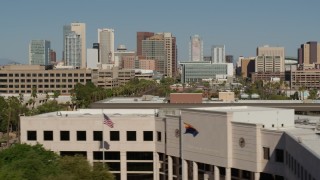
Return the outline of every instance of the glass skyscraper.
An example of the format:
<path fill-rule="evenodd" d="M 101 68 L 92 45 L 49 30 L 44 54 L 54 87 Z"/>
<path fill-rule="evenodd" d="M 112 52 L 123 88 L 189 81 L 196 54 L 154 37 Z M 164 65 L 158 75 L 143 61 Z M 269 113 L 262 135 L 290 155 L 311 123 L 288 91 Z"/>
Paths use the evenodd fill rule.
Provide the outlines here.
<path fill-rule="evenodd" d="M 49 65 L 50 63 L 50 41 L 44 40 L 32 40 L 29 45 L 29 64 L 36 65 Z"/>

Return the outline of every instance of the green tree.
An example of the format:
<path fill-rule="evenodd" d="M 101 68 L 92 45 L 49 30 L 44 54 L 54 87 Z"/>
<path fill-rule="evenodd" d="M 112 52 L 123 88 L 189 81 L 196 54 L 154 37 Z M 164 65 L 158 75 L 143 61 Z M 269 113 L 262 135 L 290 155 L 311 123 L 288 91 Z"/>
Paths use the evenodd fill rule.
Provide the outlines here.
<path fill-rule="evenodd" d="M 53 92 L 53 97 L 55 101 L 57 97 L 58 98 L 60 95 L 60 91 L 57 90 Z"/>
<path fill-rule="evenodd" d="M 63 179 L 74 180 L 113 180 L 114 176 L 109 172 L 108 168 L 104 168 L 100 165 L 101 166 L 92 167 L 87 160 L 83 157 L 78 156 L 72 157 L 67 156 L 65 157 L 61 157 L 49 150 L 44 149 L 42 145 L 38 144 L 33 146 L 25 144 L 17 144 L 7 149 L 0 151 L 0 180 L 21 180 L 19 179 L 27 180 L 59 180 Z"/>
<path fill-rule="evenodd" d="M 308 99 L 313 99 L 311 100 L 317 99 L 318 95 L 317 96 L 318 90 L 314 88 L 309 90 L 309 94 Z"/>

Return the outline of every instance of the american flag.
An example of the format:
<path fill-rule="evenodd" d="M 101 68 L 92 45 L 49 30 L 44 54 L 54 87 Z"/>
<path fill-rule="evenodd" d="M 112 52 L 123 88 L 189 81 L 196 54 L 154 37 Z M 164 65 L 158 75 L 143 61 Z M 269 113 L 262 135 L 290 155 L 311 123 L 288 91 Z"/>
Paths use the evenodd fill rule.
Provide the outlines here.
<path fill-rule="evenodd" d="M 107 115 L 103 113 L 104 117 L 104 121 L 102 122 L 111 128 L 115 127 L 114 126 L 114 123 L 112 121 Z"/>

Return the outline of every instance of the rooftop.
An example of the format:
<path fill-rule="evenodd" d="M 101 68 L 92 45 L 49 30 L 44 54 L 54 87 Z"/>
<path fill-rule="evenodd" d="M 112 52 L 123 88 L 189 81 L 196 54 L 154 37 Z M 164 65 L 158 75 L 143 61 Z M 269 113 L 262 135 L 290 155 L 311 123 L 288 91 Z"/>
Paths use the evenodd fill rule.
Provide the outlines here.
<path fill-rule="evenodd" d="M 95 117 L 100 116 L 104 113 L 110 117 L 129 116 L 131 117 L 136 116 L 146 117 L 147 116 L 154 116 L 155 112 L 155 110 L 153 109 L 79 109 L 76 111 L 61 111 L 53 112 L 42 114 L 37 115 L 34 117 L 60 117 L 58 116 L 65 117 Z M 35 116 L 30 116 L 33 117 Z"/>

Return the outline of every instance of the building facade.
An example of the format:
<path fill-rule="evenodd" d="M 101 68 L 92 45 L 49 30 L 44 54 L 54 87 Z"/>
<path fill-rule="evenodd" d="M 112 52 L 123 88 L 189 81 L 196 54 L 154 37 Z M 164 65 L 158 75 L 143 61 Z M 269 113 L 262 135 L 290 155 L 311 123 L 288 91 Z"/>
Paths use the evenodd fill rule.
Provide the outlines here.
<path fill-rule="evenodd" d="M 175 109 L 165 109 L 155 110 L 137 109 L 133 110 L 127 109 L 90 109 L 75 111 L 54 112 L 30 117 L 21 117 L 21 142 L 31 144 L 41 143 L 46 148 L 63 155 L 83 154 L 91 163 L 107 163 L 112 173 L 120 180 L 142 179 L 165 180 L 180 179 L 178 180 L 197 179 L 208 180 L 213 179 L 217 180 L 222 179 L 228 180 L 235 179 L 242 180 L 246 179 L 263 180 L 291 180 L 306 179 L 315 180 L 320 178 L 320 173 L 318 169 L 320 165 L 320 141 L 314 129 L 298 128 L 294 125 L 294 109 L 285 109 L 239 106 L 228 106 L 230 107 Z M 113 128 L 103 124 L 103 114 L 107 114 L 113 123 Z"/>
<path fill-rule="evenodd" d="M 317 42 L 315 41 L 311 41 L 304 44 L 301 44 L 300 48 L 298 50 L 298 60 L 299 64 L 319 64 L 320 62 L 320 44 Z"/>
<path fill-rule="evenodd" d="M 48 69 L 44 66 L 34 65 L 9 65 L 7 66 L 2 66 L 0 70 L 0 83 L 1 81 L 0 89 L 0 93 L 4 93 L 6 94 L 10 93 L 23 94 L 32 92 L 32 87 L 36 87 L 38 93 L 42 93 L 58 91 L 62 94 L 70 94 L 71 90 L 74 89 L 75 85 L 78 83 L 84 84 L 91 81 L 92 79 L 90 70 L 82 69 Z"/>
<path fill-rule="evenodd" d="M 69 25 L 65 25 L 63 28 L 63 59 L 66 65 L 68 66 L 72 66 L 77 65 L 76 68 L 86 68 L 86 27 L 85 23 L 81 23 L 75 22 L 76 23 L 72 23 Z M 74 47 L 70 47 L 70 42 L 66 42 L 72 40 L 70 39 L 74 39 L 74 41 L 80 41 L 76 43 L 80 45 L 78 45 Z M 73 54 L 72 56 L 73 52 L 77 54 L 75 58 L 77 58 L 74 60 L 69 58 L 73 56 Z M 80 56 L 77 55 L 80 54 Z"/>
<path fill-rule="evenodd" d="M 136 52 L 137 56 L 142 56 L 142 41 L 153 36 L 154 36 L 155 33 L 153 32 L 137 32 L 137 50 Z"/>
<path fill-rule="evenodd" d="M 291 88 L 297 90 L 299 90 L 299 88 L 303 87 L 306 89 L 319 89 L 320 87 L 320 80 L 319 82 L 320 76 L 320 70 L 318 69 L 310 69 L 306 70 L 297 70 L 291 71 Z"/>
<path fill-rule="evenodd" d="M 258 72 L 262 73 L 263 72 L 285 72 L 281 69 L 285 67 L 283 65 L 284 61 L 282 61 L 280 56 L 267 56 L 263 55 L 261 56 L 257 56 L 255 60 L 255 71 Z"/>
<path fill-rule="evenodd" d="M 271 59 L 273 59 L 273 65 L 277 67 L 273 67 L 274 71 L 272 72 L 278 72 L 276 71 L 284 72 L 285 70 L 285 52 L 284 47 L 271 47 L 267 45 L 264 46 L 258 47 L 257 46 L 257 51 L 256 55 L 259 56 L 263 56 L 268 57 L 267 61 L 266 59 L 264 65 L 269 66 L 267 67 L 263 67 L 269 71 L 270 73 L 271 65 Z M 256 65 L 256 71 L 258 71 L 258 70 Z M 262 71 L 260 70 L 259 70 L 260 73 Z M 257 61 L 256 62 L 257 64 Z M 265 71 L 266 73 L 266 70 Z"/>
<path fill-rule="evenodd" d="M 50 43 L 51 45 L 50 41 L 44 40 L 32 40 L 29 45 L 29 64 L 32 65 L 47 65 L 51 64 L 50 55 L 50 47 L 51 49 Z"/>
<path fill-rule="evenodd" d="M 81 65 L 82 61 L 82 49 L 81 36 L 76 33 L 72 31 L 73 32 L 68 33 L 68 34 L 65 38 L 65 46 L 66 44 L 65 50 L 64 61 L 66 66 L 71 66 L 75 68 L 79 68 L 83 65 Z"/>
<path fill-rule="evenodd" d="M 244 79 L 245 78 L 251 77 L 251 73 L 255 72 L 255 58 L 242 58 L 241 61 L 241 75 Z"/>
<path fill-rule="evenodd" d="M 203 61 L 203 41 L 199 35 L 195 35 L 190 37 L 189 48 L 189 60 L 192 61 Z"/>
<path fill-rule="evenodd" d="M 91 82 L 98 86 L 106 89 L 116 87 L 123 85 L 135 77 L 135 71 L 130 69 L 120 69 L 116 68 L 108 69 L 99 69 L 95 68 L 91 69 L 76 69 L 68 67 L 57 67 L 53 70 L 51 66 L 30 65 L 9 65 L 5 66 L 0 66 L 0 93 L 8 94 L 17 93 L 15 94 L 23 93 L 31 93 L 33 87 L 36 87 L 38 93 L 42 93 L 58 91 L 63 95 L 67 95 L 71 93 L 71 91 L 77 83 L 86 84 L 87 82 Z"/>
<path fill-rule="evenodd" d="M 99 55 L 100 63 L 103 64 L 114 64 L 114 29 L 102 28 L 104 29 L 98 29 L 98 35 L 99 51 Z"/>
<path fill-rule="evenodd" d="M 212 46 L 211 52 L 212 58 L 212 63 L 226 63 L 225 56 L 225 45 L 216 45 Z"/>
<path fill-rule="evenodd" d="M 142 40 L 142 56 L 146 59 L 150 59 L 155 60 L 156 64 L 156 71 L 163 74 L 168 77 L 176 77 L 177 73 L 177 51 L 176 38 L 171 35 L 173 34 L 169 33 L 158 33 L 153 36 L 146 39 L 147 40 Z"/>
<path fill-rule="evenodd" d="M 233 76 L 233 64 L 231 63 L 213 63 L 204 61 L 202 62 L 180 62 L 181 70 L 182 70 L 181 77 L 181 82 L 184 83 L 196 82 L 200 82 L 204 79 L 216 79 L 218 75 L 219 77 L 221 76 L 226 78 L 228 76 Z"/>
<path fill-rule="evenodd" d="M 87 49 L 87 68 L 90 69 L 95 69 L 99 67 L 97 66 L 99 62 L 98 63 L 99 56 L 98 58 L 99 52 L 99 50 L 95 48 L 89 48 L 91 49 Z"/>

